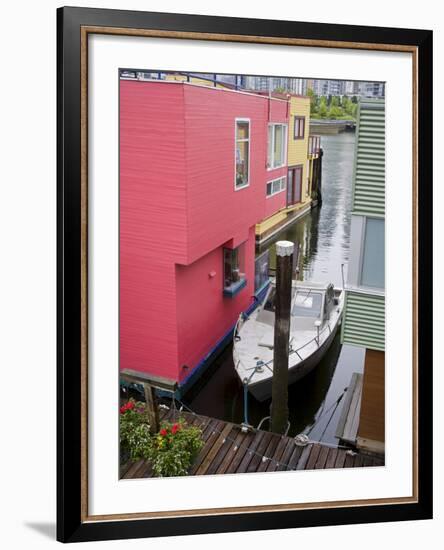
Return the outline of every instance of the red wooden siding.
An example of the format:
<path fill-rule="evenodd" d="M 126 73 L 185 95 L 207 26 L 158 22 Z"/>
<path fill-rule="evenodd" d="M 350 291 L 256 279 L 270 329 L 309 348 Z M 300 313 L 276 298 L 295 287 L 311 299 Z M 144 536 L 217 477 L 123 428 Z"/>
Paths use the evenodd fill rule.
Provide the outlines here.
<path fill-rule="evenodd" d="M 274 209 L 280 210 L 285 192 L 266 200 L 266 181 L 286 174 L 286 168 L 266 171 L 268 121 L 286 122 L 287 103 L 254 95 L 188 85 L 180 83 L 120 81 L 120 367 L 141 371 L 181 381 L 229 330 L 240 313 L 251 304 L 254 287 L 254 226 Z M 236 247 L 245 241 L 247 286 L 234 297 L 223 297 L 222 246 Z M 250 118 L 250 186 L 235 191 L 235 118 Z M 182 364 L 191 368 L 184 372 Z"/>
<path fill-rule="evenodd" d="M 181 87 L 150 84 L 150 89 L 142 82 L 120 81 L 120 366 L 172 378 L 177 377 L 177 325 L 175 316 L 176 298 L 174 262 L 185 260 L 186 238 L 186 227 L 185 148 L 183 95 Z"/>
<path fill-rule="evenodd" d="M 233 298 L 223 297 L 223 248 L 219 247 L 195 262 L 187 266 L 176 266 L 177 296 L 178 352 L 179 366 L 187 365 L 190 369 L 180 371 L 181 379 L 187 375 L 230 329 L 236 321 L 240 312 L 246 310 L 252 303 L 252 297 L 254 293 L 254 272 L 255 232 L 254 226 L 250 228 L 248 240 L 245 244 L 245 261 L 247 285 Z"/>
<path fill-rule="evenodd" d="M 265 218 L 266 179 L 285 175 L 286 169 L 266 171 L 267 147 L 267 129 L 269 120 L 276 122 L 285 121 L 287 106 L 285 102 L 272 100 L 259 96 L 201 87 L 184 86 L 186 119 L 185 123 L 187 144 L 186 148 L 188 219 L 188 261 L 192 262 L 239 232 L 246 236 L 245 229 Z M 250 163 L 249 186 L 235 191 L 235 118 L 250 119 Z M 272 106 L 269 119 L 268 106 L 269 102 Z"/>

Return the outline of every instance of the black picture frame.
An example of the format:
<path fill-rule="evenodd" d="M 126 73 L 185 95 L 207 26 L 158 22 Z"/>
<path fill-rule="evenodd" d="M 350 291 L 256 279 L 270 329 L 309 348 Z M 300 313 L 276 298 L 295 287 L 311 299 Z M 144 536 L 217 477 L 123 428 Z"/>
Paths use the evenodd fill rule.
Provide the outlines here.
<path fill-rule="evenodd" d="M 299 527 L 425 519 L 432 518 L 432 185 L 432 31 L 420 30 L 221 17 L 84 8 L 64 7 L 57 10 L 57 91 L 58 95 L 57 206 L 58 223 L 57 228 L 58 323 L 57 342 L 58 346 L 57 395 L 58 408 L 57 427 L 57 478 L 57 540 L 68 542 L 289 528 Z M 82 438 L 82 402 L 85 398 L 81 384 L 82 341 L 81 242 L 82 219 L 81 214 L 82 149 L 81 144 L 81 28 L 86 27 L 108 27 L 263 37 L 287 38 L 338 43 L 362 43 L 378 45 L 402 45 L 414 47 L 417 53 L 417 170 L 418 186 L 417 209 L 417 265 L 417 334 L 419 363 L 417 383 L 417 425 L 418 489 L 417 502 L 291 510 L 171 517 L 91 521 L 85 518 L 82 509 Z"/>

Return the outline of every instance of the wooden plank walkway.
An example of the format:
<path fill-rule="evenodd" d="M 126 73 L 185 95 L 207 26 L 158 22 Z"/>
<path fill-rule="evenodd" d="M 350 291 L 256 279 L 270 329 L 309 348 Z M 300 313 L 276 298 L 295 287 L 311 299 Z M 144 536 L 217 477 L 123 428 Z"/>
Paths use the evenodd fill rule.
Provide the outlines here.
<path fill-rule="evenodd" d="M 348 387 L 336 431 L 335 436 L 338 440 L 352 445 L 356 444 L 357 435 L 359 424 L 361 404 L 361 400 L 363 383 L 363 375 L 355 372 L 352 376 L 351 381 Z"/>
<path fill-rule="evenodd" d="M 384 466 L 384 459 L 364 454 L 353 454 L 344 449 L 333 448 L 319 443 L 311 443 L 304 447 L 296 446 L 293 438 L 259 430 L 243 433 L 238 425 L 204 416 L 170 410 L 161 409 L 160 414 L 161 420 L 175 421 L 179 415 L 186 420 L 188 424 L 201 427 L 204 444 L 191 469 L 189 475 L 212 475 L 230 473 L 243 473 L 340 468 Z M 153 473 L 149 462 L 141 460 L 136 462 L 128 462 L 120 467 L 120 479 L 131 479 L 152 477 Z"/>

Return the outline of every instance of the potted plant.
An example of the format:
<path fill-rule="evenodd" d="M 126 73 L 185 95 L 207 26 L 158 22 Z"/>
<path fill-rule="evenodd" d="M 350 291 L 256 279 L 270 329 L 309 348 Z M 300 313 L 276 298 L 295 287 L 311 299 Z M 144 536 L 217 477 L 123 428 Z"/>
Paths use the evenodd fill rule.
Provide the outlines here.
<path fill-rule="evenodd" d="M 132 398 L 120 407 L 119 422 L 121 457 L 125 458 L 129 458 L 134 461 L 147 457 L 151 442 L 150 426 L 149 424 L 146 404 L 142 402 L 137 402 Z"/>
<path fill-rule="evenodd" d="M 163 423 L 159 432 L 156 436 L 152 437 L 149 452 L 149 458 L 152 464 L 154 474 L 159 477 L 166 477 L 186 475 L 200 450 L 203 446 L 202 433 L 201 429 L 195 426 L 186 425 L 185 419 L 181 418 L 176 423 L 166 422 Z"/>

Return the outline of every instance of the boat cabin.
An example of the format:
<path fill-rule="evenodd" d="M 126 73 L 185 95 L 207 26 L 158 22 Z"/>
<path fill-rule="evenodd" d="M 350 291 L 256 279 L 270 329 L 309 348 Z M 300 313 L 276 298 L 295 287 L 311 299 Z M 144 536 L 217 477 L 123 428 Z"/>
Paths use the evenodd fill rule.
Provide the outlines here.
<path fill-rule="evenodd" d="M 294 282 L 292 287 L 291 308 L 291 324 L 292 330 L 313 330 L 318 327 L 322 328 L 325 322 L 329 320 L 331 312 L 338 303 L 338 301 L 333 284 L 319 284 L 298 282 Z M 257 321 L 272 325 L 274 325 L 275 299 L 276 291 L 275 282 L 272 281 L 269 291 L 265 299 L 262 309 L 258 314 Z"/>

